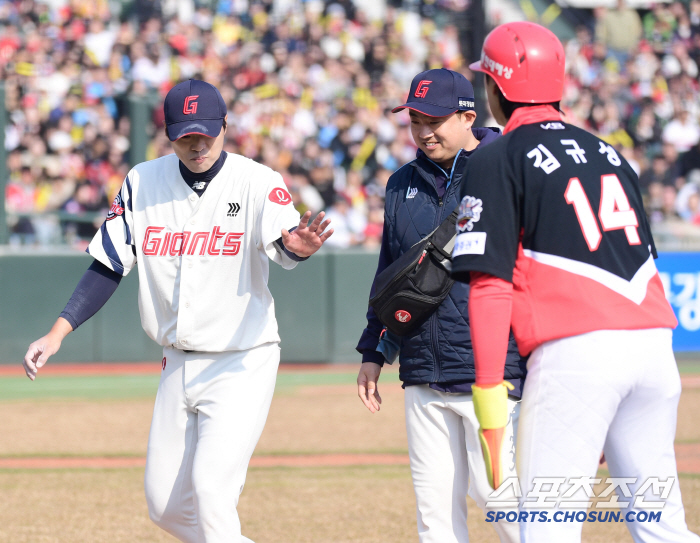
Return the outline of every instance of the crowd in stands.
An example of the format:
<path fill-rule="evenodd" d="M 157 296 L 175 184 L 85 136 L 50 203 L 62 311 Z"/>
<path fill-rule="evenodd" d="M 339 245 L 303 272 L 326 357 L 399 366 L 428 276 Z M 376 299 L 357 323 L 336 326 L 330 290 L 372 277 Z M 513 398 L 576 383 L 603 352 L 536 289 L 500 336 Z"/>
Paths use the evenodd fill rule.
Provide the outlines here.
<path fill-rule="evenodd" d="M 123 4 L 101 0 L 70 0 L 41 3 L 34 0 L 0 0 L 0 80 L 4 81 L 9 121 L 5 136 L 9 177 L 5 193 L 13 243 L 40 244 L 67 243 L 83 248 L 100 223 L 129 169 L 131 148 L 128 96 L 144 96 L 154 103 L 147 160 L 172 152 L 163 128 L 162 101 L 169 88 L 181 80 L 196 76 L 219 87 L 230 110 L 225 150 L 251 157 L 282 173 L 299 212 L 326 210 L 336 228 L 329 245 L 377 247 L 381 240 L 384 190 L 390 173 L 416 156 L 406 111 L 393 115 L 390 109 L 403 102 L 413 76 L 424 69 L 442 66 L 461 71 L 471 78 L 451 14 L 465 9 L 460 0 L 437 1 L 439 12 L 430 18 L 370 0 L 223 0 L 207 3 L 190 0 L 155 0 Z M 566 43 L 568 77 L 562 107 L 568 121 L 589 129 L 617 148 L 638 172 L 649 215 L 655 225 L 678 225 L 679 235 L 700 225 L 700 111 L 698 71 L 700 60 L 700 0 L 689 3 L 658 4 L 643 16 L 619 3 L 616 9 L 594 11 L 590 27 L 579 27 L 575 38 Z"/>
<path fill-rule="evenodd" d="M 679 236 L 698 236 L 700 221 L 700 110 L 698 68 L 700 61 L 700 1 L 657 3 L 643 16 L 637 11 L 625 6 L 624 0 L 618 0 L 616 7 L 611 9 L 600 8 L 593 11 L 595 24 L 592 28 L 580 27 L 575 38 L 566 43 L 568 79 L 563 105 L 569 120 L 597 134 L 622 153 L 638 174 L 648 216 L 656 229 Z"/>

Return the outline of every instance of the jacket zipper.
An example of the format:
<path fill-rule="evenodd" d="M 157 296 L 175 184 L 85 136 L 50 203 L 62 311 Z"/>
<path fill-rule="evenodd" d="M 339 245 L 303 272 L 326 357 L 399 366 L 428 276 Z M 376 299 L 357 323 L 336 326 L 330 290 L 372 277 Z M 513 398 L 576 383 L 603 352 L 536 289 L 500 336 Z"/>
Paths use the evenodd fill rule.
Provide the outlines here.
<path fill-rule="evenodd" d="M 439 355 L 439 346 L 437 340 L 438 332 L 437 315 L 437 311 L 429 317 L 430 329 L 430 348 L 432 352 L 434 363 L 432 377 L 430 383 L 438 382 L 441 375 L 441 361 Z M 455 167 L 457 160 L 461 153 L 461 149 L 454 159 L 452 168 L 443 198 L 438 197 L 438 203 L 439 209 L 436 215 L 436 220 L 433 225 L 433 229 L 437 228 L 439 224 L 443 221 L 444 207 L 443 209 L 444 201 L 449 195 L 449 191 L 452 187 L 452 179 L 454 175 Z M 442 168 L 433 162 L 443 173 L 447 173 Z"/>
<path fill-rule="evenodd" d="M 441 376 L 441 360 L 439 354 L 439 347 L 437 339 L 438 335 L 438 326 L 437 315 L 438 310 L 429 317 L 432 319 L 430 328 L 431 338 L 431 345 L 433 353 L 434 364 L 431 382 L 438 382 Z M 442 199 L 447 200 L 450 194 L 450 190 L 452 187 L 452 179 L 454 175 L 456 162 L 461 153 L 461 149 L 456 156 L 451 170 L 450 175 L 443 198 L 438 197 L 439 210 L 437 214 L 438 220 L 434 227 L 436 227 L 445 219 L 443 218 L 444 210 L 443 206 L 444 202 Z"/>
<path fill-rule="evenodd" d="M 435 364 L 433 367 L 433 378 L 429 381 L 432 383 L 438 383 L 442 374 L 442 362 L 440 359 L 440 347 L 437 340 L 438 333 L 437 310 L 429 317 L 433 320 L 430 327 L 431 340 L 433 351 L 433 360 L 435 360 Z M 438 197 L 438 207 L 440 208 L 438 212 L 438 221 L 436 226 L 446 219 L 443 216 L 445 212 L 443 205 L 445 203 L 442 199 L 447 200 L 450 195 L 450 190 L 453 189 L 452 182 L 452 178 L 455 173 L 455 167 L 457 164 L 457 160 L 462 152 L 461 149 L 455 157 L 447 184 L 443 198 Z"/>

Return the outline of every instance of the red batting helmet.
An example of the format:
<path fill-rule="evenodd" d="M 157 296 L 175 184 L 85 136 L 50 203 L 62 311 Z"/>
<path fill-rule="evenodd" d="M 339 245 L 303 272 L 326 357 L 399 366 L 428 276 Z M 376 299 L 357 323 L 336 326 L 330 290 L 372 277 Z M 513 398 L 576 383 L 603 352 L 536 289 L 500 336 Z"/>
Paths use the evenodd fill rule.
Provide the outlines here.
<path fill-rule="evenodd" d="M 511 102 L 530 103 L 548 103 L 560 101 L 563 94 L 565 63 L 565 54 L 561 42 L 551 31 L 537 24 L 528 22 L 514 22 L 500 25 L 487 35 L 482 50 L 481 60 L 470 65 L 470 69 L 483 72 L 492 77 L 505 97 Z"/>

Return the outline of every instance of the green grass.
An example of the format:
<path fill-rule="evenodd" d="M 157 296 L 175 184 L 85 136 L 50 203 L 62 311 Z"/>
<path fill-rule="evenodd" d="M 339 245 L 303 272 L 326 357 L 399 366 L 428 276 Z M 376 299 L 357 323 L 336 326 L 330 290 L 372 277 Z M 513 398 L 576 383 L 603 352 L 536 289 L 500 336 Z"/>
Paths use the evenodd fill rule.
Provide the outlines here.
<path fill-rule="evenodd" d="M 0 377 L 0 401 L 56 399 L 87 399 L 91 400 L 112 399 L 154 398 L 158 386 L 159 375 L 140 375 L 74 376 L 40 375 L 33 382 L 25 377 Z M 331 373 L 305 372 L 280 373 L 277 378 L 276 393 L 291 394 L 299 387 L 326 385 L 352 385 L 356 383 L 357 373 L 353 372 Z M 397 381 L 397 372 L 386 372 L 381 382 Z"/>
<path fill-rule="evenodd" d="M 691 356 L 687 354 L 681 353 L 677 353 L 676 358 L 680 374 L 700 374 L 700 361 L 695 353 Z"/>
<path fill-rule="evenodd" d="M 124 399 L 153 397 L 157 389 L 159 380 L 159 375 L 59 376 L 43 376 L 39 375 L 34 382 L 25 377 L 6 377 L 0 378 L 0 400 L 83 399 L 97 400 L 102 399 Z"/>
<path fill-rule="evenodd" d="M 308 372 L 279 373 L 277 377 L 276 390 L 281 391 L 287 389 L 291 389 L 303 386 L 332 385 L 339 385 L 352 384 L 356 382 L 357 376 L 357 372 L 329 373 L 321 373 Z"/>
<path fill-rule="evenodd" d="M 56 399 L 87 399 L 91 400 L 110 399 L 154 398 L 158 385 L 160 375 L 147 375 L 65 376 L 40 374 L 34 382 L 23 376 L 0 377 L 0 401 Z M 355 385 L 357 376 L 356 372 L 345 372 L 333 373 L 308 371 L 284 372 L 277 375 L 276 394 L 293 394 L 299 387 L 331 385 Z M 680 374 L 700 374 L 700 362 L 695 358 L 685 358 L 681 356 L 678 360 Z M 398 372 L 392 367 L 382 373 L 380 383 L 398 382 Z"/>

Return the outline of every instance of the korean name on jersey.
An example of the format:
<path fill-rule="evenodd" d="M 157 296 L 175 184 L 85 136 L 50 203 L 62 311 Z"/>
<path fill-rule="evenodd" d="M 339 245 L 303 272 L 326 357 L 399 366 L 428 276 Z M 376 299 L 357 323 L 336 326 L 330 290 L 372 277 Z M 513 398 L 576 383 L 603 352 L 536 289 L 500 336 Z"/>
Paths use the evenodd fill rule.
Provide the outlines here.
<path fill-rule="evenodd" d="M 614 148 L 582 129 L 560 122 L 522 125 L 473 155 L 468 163 L 462 188 L 457 237 L 453 254 L 453 272 L 457 278 L 466 279 L 469 271 L 481 271 L 514 283 L 512 327 L 521 350 L 525 354 L 544 341 L 602 329 L 675 328 L 676 320 L 666 299 L 654 261 L 656 253 L 635 173 Z"/>
<path fill-rule="evenodd" d="M 214 352 L 249 349 L 262 344 L 279 341 L 272 297 L 267 286 L 270 259 L 290 270 L 297 264 L 275 248 L 274 242 L 280 238 L 282 228 L 290 229 L 298 224 L 300 219 L 279 173 L 244 157 L 229 153 L 221 170 L 200 198 L 186 185 L 179 172 L 177 156 L 173 154 L 137 165 L 128 174 L 106 220 L 89 245 L 88 253 L 116 272 L 125 275 L 139 262 L 139 306 L 143 328 L 149 336 L 161 345 L 171 345 L 181 349 Z"/>

